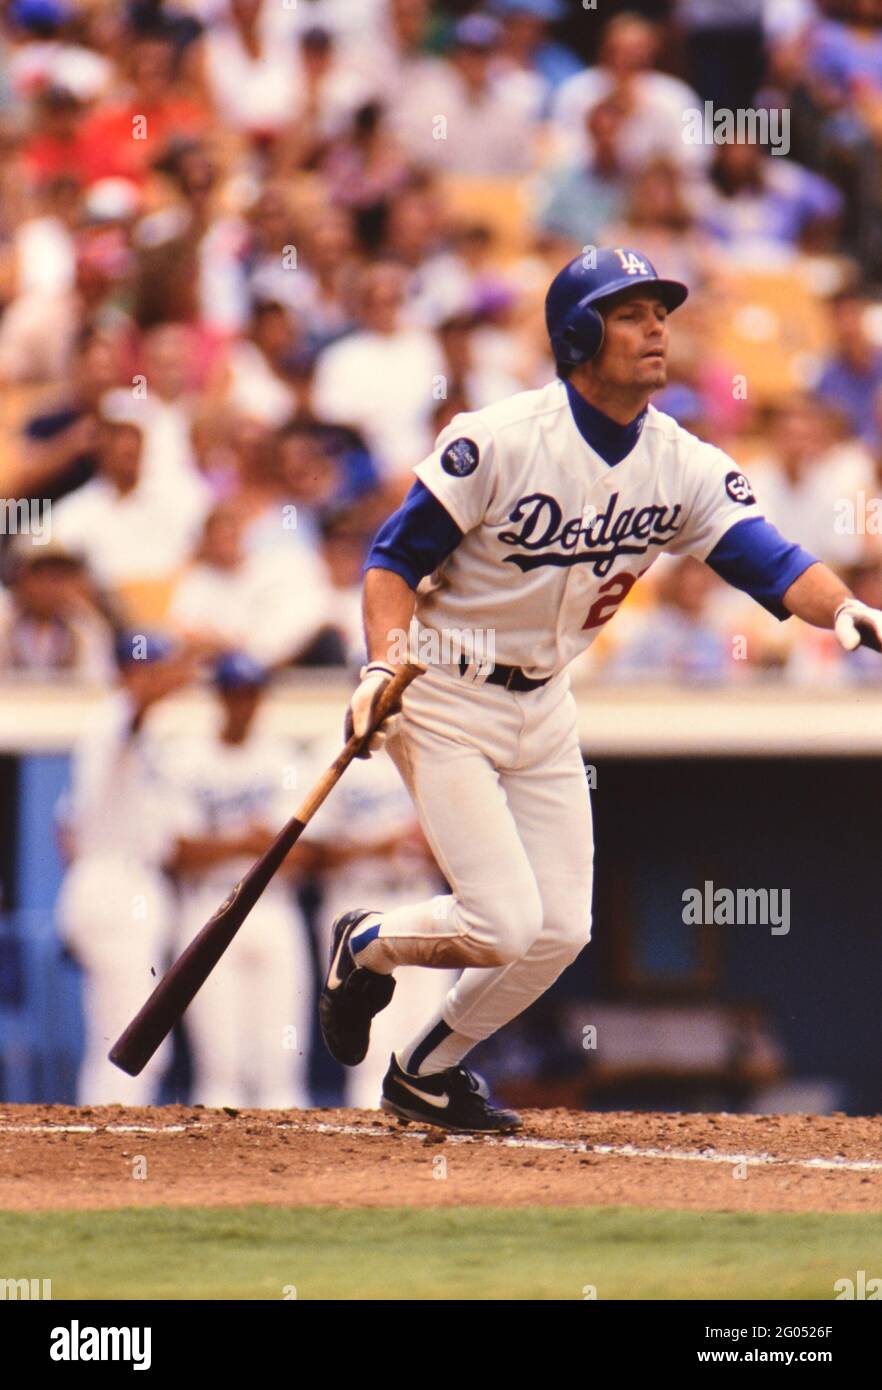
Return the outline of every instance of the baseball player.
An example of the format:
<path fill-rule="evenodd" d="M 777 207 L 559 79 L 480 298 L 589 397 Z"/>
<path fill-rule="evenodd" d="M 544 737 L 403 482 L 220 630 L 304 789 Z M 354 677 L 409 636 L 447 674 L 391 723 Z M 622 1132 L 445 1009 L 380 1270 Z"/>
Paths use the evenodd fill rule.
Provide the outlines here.
<path fill-rule="evenodd" d="M 166 812 L 178 835 L 171 863 L 179 882 L 181 948 L 197 934 L 257 856 L 265 851 L 292 812 L 294 751 L 288 743 L 261 729 L 257 716 L 268 673 L 243 652 L 224 655 L 215 666 L 214 683 L 219 699 L 215 728 L 169 741 L 163 757 Z M 285 863 L 289 872 L 277 875 L 252 911 L 247 926 L 235 938 L 222 963 L 198 992 L 185 1016 L 195 1069 L 191 1100 L 210 1106 L 250 1106 L 277 1108 L 308 1105 L 306 1061 L 313 1005 L 312 966 L 306 929 L 291 882 L 302 857 L 295 851 Z"/>
<path fill-rule="evenodd" d="M 193 679 L 196 658 L 188 651 L 173 653 L 165 639 L 148 634 L 131 634 L 118 640 L 119 685 L 97 706 L 94 718 L 74 753 L 71 790 L 58 810 L 72 859 L 63 880 L 56 909 L 59 932 L 83 970 L 85 1050 L 78 1078 L 77 1097 L 80 1104 L 128 1103 L 137 1105 L 151 1102 L 169 1054 L 165 1044 L 138 1077 L 125 1076 L 106 1058 L 109 1047 L 149 995 L 164 967 L 174 920 L 173 894 L 164 870 L 172 847 L 165 825 L 165 812 L 152 754 L 153 737 L 143 728 L 149 708 Z"/>
<path fill-rule="evenodd" d="M 546 296 L 546 318 L 558 374 L 553 383 L 455 417 L 439 436 L 401 507 L 380 529 L 367 559 L 363 602 L 368 656 L 346 717 L 356 734 L 366 734 L 371 711 L 401 658 L 401 638 L 415 614 L 422 653 L 433 639 L 442 659 L 405 691 L 402 713 L 388 730 L 388 747 L 413 797 L 422 827 L 453 893 L 384 912 L 366 906 L 343 914 L 334 925 L 331 961 L 319 1004 L 323 1036 L 333 1056 L 350 1066 L 367 1050 L 372 1017 L 391 1001 L 398 966 L 459 967 L 464 971 L 439 1012 L 411 1038 L 402 1037 L 383 1081 L 382 1107 L 401 1117 L 470 1132 L 514 1130 L 520 1118 L 493 1105 L 481 1080 L 462 1064 L 471 1049 L 529 1006 L 579 953 L 591 935 L 592 820 L 566 667 L 595 637 L 660 553 L 696 556 L 775 614 L 833 629 L 844 648 L 882 647 L 882 613 L 858 601 L 832 571 L 767 523 L 744 475 L 726 454 L 695 437 L 649 403 L 653 393 L 665 385 L 668 317 L 688 296 L 685 285 L 661 277 L 638 250 L 590 248 L 557 273 Z M 496 662 L 445 659 L 445 635 L 493 629 Z"/>
<path fill-rule="evenodd" d="M 323 944 L 329 949 L 332 923 L 354 901 L 369 901 L 389 911 L 418 897 L 433 897 L 443 885 L 416 819 L 412 803 L 391 760 L 383 753 L 368 762 L 356 761 L 309 824 L 303 838 L 317 853 L 316 864 L 322 896 L 320 919 Z M 395 998 L 377 1021 L 365 1059 L 346 1073 L 345 1103 L 368 1110 L 377 1107 L 391 1049 L 419 1028 L 423 1020 L 442 1006 L 457 977 L 456 970 L 426 970 L 406 966 L 397 973 Z M 332 740 L 318 750 L 317 762 L 324 770 L 340 750 L 338 740 Z"/>

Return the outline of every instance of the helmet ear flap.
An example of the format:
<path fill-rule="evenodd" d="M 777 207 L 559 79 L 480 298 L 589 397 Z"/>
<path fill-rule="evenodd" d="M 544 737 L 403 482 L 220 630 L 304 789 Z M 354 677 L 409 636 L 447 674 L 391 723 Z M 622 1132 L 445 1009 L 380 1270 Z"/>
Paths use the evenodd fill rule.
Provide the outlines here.
<path fill-rule="evenodd" d="M 566 350 L 565 362 L 569 365 L 576 365 L 592 359 L 599 352 L 604 336 L 604 325 L 602 315 L 592 306 L 588 305 L 580 309 L 564 329 L 561 335 L 561 341 Z"/>

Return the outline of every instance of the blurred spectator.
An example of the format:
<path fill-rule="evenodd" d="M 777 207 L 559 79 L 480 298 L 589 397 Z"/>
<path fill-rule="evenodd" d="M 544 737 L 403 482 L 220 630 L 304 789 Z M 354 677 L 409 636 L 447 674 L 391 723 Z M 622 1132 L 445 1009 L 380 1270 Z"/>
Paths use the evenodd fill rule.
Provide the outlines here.
<path fill-rule="evenodd" d="M 359 21 L 346 44 L 347 56 L 354 69 L 372 82 L 374 95 L 396 106 L 404 93 L 417 88 L 438 70 L 440 60 L 430 54 L 429 49 L 434 30 L 438 29 L 438 16 L 429 0 L 372 0 L 376 13 L 373 24 L 365 23 L 364 5 L 356 7 Z M 309 9 L 316 8 L 314 0 Z"/>
<path fill-rule="evenodd" d="M 691 193 L 681 168 L 666 158 L 656 158 L 647 162 L 644 168 L 628 183 L 626 203 L 620 220 L 604 226 L 603 240 L 614 245 L 637 246 L 652 262 L 660 272 L 690 285 L 690 303 L 712 282 L 717 258 L 712 240 L 698 224 Z"/>
<path fill-rule="evenodd" d="M 171 577 L 184 563 L 194 542 L 193 517 L 176 509 L 172 501 L 145 483 L 143 463 L 144 442 L 140 429 L 129 421 L 103 421 L 98 429 L 97 476 L 54 505 L 52 513 L 53 534 L 63 546 L 84 559 L 98 584 L 110 589 L 135 579 Z"/>
<path fill-rule="evenodd" d="M 293 38 L 282 7 L 257 0 L 223 0 L 209 24 L 202 46 L 205 74 L 213 104 L 225 124 L 252 135 L 266 135 L 276 132 L 295 115 L 299 82 Z"/>
<path fill-rule="evenodd" d="M 224 380 L 219 393 L 225 405 L 237 413 L 246 414 L 270 428 L 279 428 L 294 415 L 298 404 L 298 395 L 291 378 L 297 350 L 297 327 L 288 309 L 274 300 L 255 303 L 246 335 L 233 341 L 227 351 L 223 365 Z"/>
<path fill-rule="evenodd" d="M 375 250 L 383 233 L 388 202 L 405 184 L 409 176 L 408 165 L 399 144 L 386 125 L 384 108 L 377 100 L 361 105 L 354 114 L 350 129 L 331 147 L 321 167 L 333 203 L 354 212 L 360 242 Z"/>
<path fill-rule="evenodd" d="M 563 81 L 581 71 L 581 63 L 573 51 L 551 37 L 551 27 L 566 17 L 567 9 L 564 0 L 493 0 L 492 9 L 503 21 L 503 52 L 506 63 L 516 70 L 537 75 L 544 83 L 547 93 L 542 115 L 547 114 L 551 96 Z"/>
<path fill-rule="evenodd" d="M 880 436 L 875 410 L 875 399 L 882 384 L 882 348 L 877 337 L 871 337 L 868 327 L 869 297 L 862 292 L 848 288 L 828 301 L 834 348 L 824 364 L 815 389 L 818 397 L 845 415 L 851 431 L 869 442 L 876 442 Z"/>
<path fill-rule="evenodd" d="M 384 209 L 381 255 L 406 267 L 410 273 L 407 281 L 405 315 L 410 324 L 436 329 L 447 316 L 473 307 L 481 292 L 481 278 L 473 274 L 463 254 L 462 239 L 449 238 L 444 211 L 443 190 L 438 179 L 427 174 L 413 174 Z"/>
<path fill-rule="evenodd" d="M 623 124 L 626 117 L 626 108 L 620 96 L 611 94 L 586 111 L 585 120 L 588 136 L 588 152 L 579 152 L 575 159 L 552 172 L 540 188 L 534 220 L 542 232 L 576 242 L 578 246 L 598 243 L 602 229 L 619 218 L 623 210 L 626 194 L 625 172 L 620 147 Z"/>
<path fill-rule="evenodd" d="M 720 582 L 709 568 L 693 558 L 688 557 L 665 564 L 657 583 L 658 606 L 638 617 L 625 644 L 618 647 L 603 669 L 604 679 L 626 681 L 643 677 L 696 682 L 720 682 L 731 674 L 732 650 L 726 638 L 715 626 L 711 618 L 712 598 Z"/>
<path fill-rule="evenodd" d="M 445 361 L 444 372 L 446 391 L 444 400 L 447 404 L 456 399 L 462 402 L 452 414 L 462 409 L 471 410 L 481 409 L 522 389 L 522 385 L 509 364 L 493 351 L 492 339 L 478 316 L 464 314 L 451 316 L 439 326 L 438 335 Z M 437 433 L 441 427 L 435 414 L 434 426 Z"/>
<path fill-rule="evenodd" d="M 360 330 L 327 348 L 319 358 L 313 392 L 313 408 L 322 419 L 355 425 L 364 435 L 386 477 L 401 477 L 432 448 L 429 425 L 433 403 L 433 391 L 443 371 L 443 361 L 435 337 L 425 329 L 404 326 L 402 315 L 407 274 L 395 264 L 378 263 L 366 268 L 359 279 L 357 301 Z"/>
<path fill-rule="evenodd" d="M 715 107 L 733 110 L 750 107 L 764 72 L 764 17 L 769 7 L 764 0 L 741 0 L 734 6 L 727 0 L 675 0 L 674 14 L 684 33 L 689 80 L 703 99 L 712 101 Z"/>
<path fill-rule="evenodd" d="M 701 107 L 697 93 L 682 81 L 656 69 L 660 37 L 657 26 L 637 14 L 624 12 L 611 18 L 604 27 L 596 64 L 572 76 L 559 87 L 551 112 L 561 140 L 574 154 L 584 151 L 586 140 L 586 115 L 596 105 L 613 94 L 621 104 L 625 118 L 621 135 L 621 156 L 628 170 L 633 173 L 654 155 L 662 155 L 693 170 L 701 170 L 707 164 L 708 152 L 703 145 L 684 142 L 683 112 Z"/>
<path fill-rule="evenodd" d="M 16 37 L 27 40 L 10 55 L 8 77 L 13 90 L 22 96 L 51 88 L 66 90 L 85 103 L 106 95 L 112 82 L 113 68 L 108 60 L 88 47 L 71 39 L 70 32 L 75 16 L 74 8 L 61 0 L 18 0 L 9 6 L 9 17 Z"/>
<path fill-rule="evenodd" d="M 169 610 L 169 621 L 180 634 L 190 639 L 202 639 L 219 651 L 237 648 L 262 665 L 273 667 L 289 664 L 300 658 L 325 626 L 327 606 L 326 582 L 318 560 L 311 558 L 305 547 L 276 544 L 248 553 L 244 543 L 244 521 L 235 502 L 219 503 L 206 520 L 202 542 L 195 559 L 174 590 Z"/>
<path fill-rule="evenodd" d="M 854 563 L 860 556 L 860 537 L 837 526 L 837 501 L 854 496 L 864 480 L 865 457 L 852 451 L 836 451 L 835 417 L 816 401 L 796 397 L 777 408 L 772 414 L 768 452 L 760 455 L 750 466 L 750 479 L 763 513 L 782 533 L 833 567 Z"/>
<path fill-rule="evenodd" d="M 138 223 L 133 238 L 138 261 L 138 299 L 135 312 L 139 323 L 144 326 L 171 319 L 184 319 L 219 334 L 240 330 L 249 314 L 244 259 L 248 228 L 242 218 L 222 212 L 217 205 L 218 168 L 214 151 L 207 141 L 173 140 L 165 156 L 155 164 L 156 172 L 167 179 L 173 201 L 144 216 Z"/>
<path fill-rule="evenodd" d="M 47 180 L 34 194 L 34 214 L 18 223 L 13 235 L 14 275 L 13 290 L 16 295 L 51 295 L 68 293 L 74 286 L 76 272 L 76 251 L 74 234 L 79 210 L 79 187 L 75 180 L 62 173 Z"/>
<path fill-rule="evenodd" d="M 235 421 L 226 433 L 235 456 L 238 485 L 233 489 L 246 526 L 246 545 L 250 552 L 283 542 L 305 547 L 313 556 L 317 553 L 322 525 L 327 516 L 357 501 L 366 526 L 370 526 L 380 500 L 376 470 L 360 436 L 348 427 L 323 424 L 307 414 L 293 420 L 274 435 L 247 416 Z"/>
<path fill-rule="evenodd" d="M 726 247 L 727 256 L 736 261 L 767 263 L 770 257 L 798 250 L 819 252 L 832 249 L 842 206 L 842 197 L 829 181 L 789 160 L 768 155 L 757 144 L 735 143 L 716 147 L 709 183 L 699 191 L 699 225 Z"/>
<path fill-rule="evenodd" d="M 98 685 L 108 683 L 114 676 L 112 629 L 91 595 L 91 587 L 81 561 L 56 543 L 37 545 L 29 543 L 14 547 L 8 591 L 0 589 L 0 672 L 26 672 L 36 677 L 65 675 Z"/>
<path fill-rule="evenodd" d="M 179 886 L 178 949 L 183 951 L 259 855 L 265 852 L 296 807 L 295 749 L 260 726 L 260 710 L 268 673 L 241 652 L 231 652 L 219 661 L 213 675 L 218 705 L 209 729 L 171 740 L 160 755 L 160 778 L 168 826 L 176 838 L 171 864 Z M 251 1106 L 282 1109 L 309 1105 L 306 1073 L 313 1003 L 313 976 L 306 926 L 293 888 L 306 851 L 298 845 L 257 901 L 246 924 L 188 1008 L 185 1021 L 194 1067 L 191 1100 L 207 1106 Z"/>
<path fill-rule="evenodd" d="M 125 306 L 116 298 L 131 269 L 131 261 L 123 236 L 113 227 L 80 234 L 76 239 L 75 282 L 68 288 L 56 287 L 51 293 L 40 289 L 23 292 L 11 301 L 0 319 L 0 383 L 59 383 L 70 373 L 77 339 L 84 328 L 96 327 L 121 330 L 131 325 Z"/>
<path fill-rule="evenodd" d="M 106 394 L 102 401 L 102 413 L 110 419 L 135 423 L 143 436 L 143 490 L 153 493 L 159 501 L 174 510 L 181 524 L 196 529 L 203 519 L 210 501 L 208 485 L 198 469 L 192 437 L 192 423 L 197 404 L 194 375 L 194 337 L 185 324 L 163 323 L 149 330 L 142 337 L 142 370 L 134 375 L 132 387 L 120 387 Z"/>
<path fill-rule="evenodd" d="M 116 335 L 94 328 L 87 328 L 80 334 L 73 360 L 67 393 L 27 421 L 24 431 L 21 466 L 10 481 L 10 491 L 17 496 L 40 497 L 55 501 L 94 477 L 97 464 L 96 452 L 101 398 L 119 380 L 121 343 Z"/>
<path fill-rule="evenodd" d="M 67 87 L 52 84 L 35 92 L 31 106 L 29 128 L 22 142 L 20 152 L 24 172 L 37 189 L 54 179 L 65 177 L 72 179 L 76 187 L 82 185 L 89 178 L 89 149 L 83 126 L 85 108 L 82 100 Z"/>
<path fill-rule="evenodd" d="M 396 127 L 406 150 L 418 164 L 458 174 L 485 176 L 512 176 L 527 173 L 535 158 L 536 127 L 543 106 L 544 84 L 538 76 L 500 69 L 497 63 L 502 35 L 498 22 L 489 15 L 474 13 L 458 21 L 453 31 L 453 48 L 450 57 L 427 73 L 423 79 L 399 98 L 394 111 Z"/>
<path fill-rule="evenodd" d="M 150 167 L 162 154 L 171 140 L 203 133 L 209 126 L 209 111 L 203 103 L 194 100 L 179 81 L 177 54 L 173 37 L 167 29 L 159 27 L 131 34 L 127 55 L 129 87 L 123 100 L 94 109 L 81 125 L 82 153 L 77 165 L 70 168 L 86 183 L 113 176 L 127 178 L 139 185 L 145 182 Z"/>

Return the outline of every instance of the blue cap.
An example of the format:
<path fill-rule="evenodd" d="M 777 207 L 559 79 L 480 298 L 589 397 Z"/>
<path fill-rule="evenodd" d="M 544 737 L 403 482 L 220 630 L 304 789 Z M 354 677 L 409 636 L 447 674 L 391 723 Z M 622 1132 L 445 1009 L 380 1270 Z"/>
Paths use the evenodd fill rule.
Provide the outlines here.
<path fill-rule="evenodd" d="M 71 8 L 61 0 L 15 0 L 10 11 L 10 17 L 15 24 L 22 28 L 40 31 L 46 29 L 55 29 L 68 22 L 72 15 Z"/>
<path fill-rule="evenodd" d="M 495 0 L 494 10 L 502 15 L 523 14 L 528 14 L 548 22 L 556 22 L 564 17 L 566 10 L 562 0 Z"/>
<path fill-rule="evenodd" d="M 141 632 L 134 630 L 120 632 L 115 639 L 115 658 L 119 669 L 138 664 L 150 664 L 168 657 L 174 649 L 174 642 L 165 635 L 153 632 Z"/>
<path fill-rule="evenodd" d="M 269 678 L 267 669 L 244 652 L 232 651 L 223 655 L 216 664 L 213 675 L 213 683 L 218 690 L 227 691 L 244 688 L 263 687 Z"/>
<path fill-rule="evenodd" d="M 459 47 L 476 48 L 493 48 L 500 42 L 501 30 L 497 21 L 489 14 L 475 13 L 460 19 L 455 26 L 453 32 L 455 42 Z"/>

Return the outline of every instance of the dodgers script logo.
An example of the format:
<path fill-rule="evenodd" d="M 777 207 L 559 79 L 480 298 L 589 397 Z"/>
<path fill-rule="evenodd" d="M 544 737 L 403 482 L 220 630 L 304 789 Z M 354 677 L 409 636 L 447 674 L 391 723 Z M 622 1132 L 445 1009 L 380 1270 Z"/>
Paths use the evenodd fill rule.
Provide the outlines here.
<path fill-rule="evenodd" d="M 499 532 L 499 539 L 503 544 L 538 553 L 506 555 L 505 562 L 515 564 L 523 573 L 545 565 L 564 567 L 585 563 L 591 564 L 598 578 L 607 575 L 620 555 L 643 555 L 653 545 L 662 546 L 680 530 L 681 503 L 670 507 L 652 504 L 637 509 L 629 507 L 617 512 L 618 492 L 612 495 L 604 512 L 587 521 L 579 516 L 564 523 L 561 507 L 554 497 L 543 493 L 534 493 L 519 499 L 509 515 L 509 520 L 522 523 L 520 529 Z"/>

